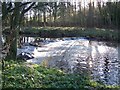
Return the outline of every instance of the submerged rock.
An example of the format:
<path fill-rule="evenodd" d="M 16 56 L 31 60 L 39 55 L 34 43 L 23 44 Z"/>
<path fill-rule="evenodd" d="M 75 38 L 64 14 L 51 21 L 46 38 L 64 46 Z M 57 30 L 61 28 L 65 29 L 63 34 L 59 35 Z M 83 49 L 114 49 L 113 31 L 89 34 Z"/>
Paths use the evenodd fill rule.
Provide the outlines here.
<path fill-rule="evenodd" d="M 17 56 L 17 60 L 18 59 L 26 60 L 31 59 L 35 57 L 31 54 L 27 52 L 23 52 L 21 53 Z"/>
<path fill-rule="evenodd" d="M 40 47 L 44 44 L 40 42 L 37 42 L 39 43 L 34 42 L 33 43 L 29 43 L 31 46 Z"/>

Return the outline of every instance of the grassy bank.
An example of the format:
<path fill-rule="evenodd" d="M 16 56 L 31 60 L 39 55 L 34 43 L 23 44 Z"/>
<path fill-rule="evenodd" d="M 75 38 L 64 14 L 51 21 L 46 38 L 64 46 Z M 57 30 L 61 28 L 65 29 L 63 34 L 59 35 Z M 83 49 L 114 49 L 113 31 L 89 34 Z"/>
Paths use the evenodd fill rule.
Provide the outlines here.
<path fill-rule="evenodd" d="M 90 90 L 119 90 L 120 88 L 120 87 L 116 86 L 106 86 L 91 80 L 88 75 L 78 74 L 68 74 L 63 72 L 63 71 L 53 68 L 49 68 L 34 64 L 30 64 L 23 62 L 17 62 L 10 60 L 12 61 L 5 61 L 4 63 L 4 67 L 2 76 L 3 80 L 3 86 L 4 90 L 6 88 L 71 88 L 75 89 Z"/>
<path fill-rule="evenodd" d="M 118 36 L 119 32 L 118 34 L 118 30 L 103 29 L 95 28 L 90 28 L 92 29 L 88 28 L 72 27 L 44 27 L 38 28 L 34 27 L 32 28 L 27 28 L 21 31 L 20 33 L 23 34 L 30 35 L 34 35 L 32 36 L 37 35 L 43 37 L 54 37 L 52 38 L 57 37 L 84 37 L 91 38 L 99 40 L 114 41 L 118 41 L 120 40 Z"/>

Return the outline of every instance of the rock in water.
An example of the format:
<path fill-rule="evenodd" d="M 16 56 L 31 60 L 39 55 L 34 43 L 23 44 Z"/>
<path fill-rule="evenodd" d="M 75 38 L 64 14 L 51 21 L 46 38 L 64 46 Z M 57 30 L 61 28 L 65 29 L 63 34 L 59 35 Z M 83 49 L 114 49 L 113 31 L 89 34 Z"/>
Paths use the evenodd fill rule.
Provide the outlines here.
<path fill-rule="evenodd" d="M 31 54 L 26 52 L 24 52 L 20 53 L 17 57 L 17 59 L 18 59 L 26 60 L 31 59 L 35 57 Z"/>

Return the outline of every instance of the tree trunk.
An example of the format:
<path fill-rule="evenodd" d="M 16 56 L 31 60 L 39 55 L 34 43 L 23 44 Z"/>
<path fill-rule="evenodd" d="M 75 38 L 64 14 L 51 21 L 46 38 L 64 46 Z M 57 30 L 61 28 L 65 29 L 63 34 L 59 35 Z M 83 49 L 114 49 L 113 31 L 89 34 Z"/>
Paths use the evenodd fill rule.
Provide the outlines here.
<path fill-rule="evenodd" d="M 44 10 L 43 14 L 44 26 L 46 26 L 46 14 Z"/>
<path fill-rule="evenodd" d="M 50 21 L 49 22 L 51 27 L 52 25 L 52 15 L 51 11 L 49 12 L 50 16 L 49 14 Z"/>
<path fill-rule="evenodd" d="M 54 20 L 54 26 L 56 21 L 57 7 L 57 2 L 54 2 L 54 8 L 53 12 Z"/>
<path fill-rule="evenodd" d="M 7 57 L 8 58 L 12 60 L 16 60 L 17 58 L 16 59 L 17 51 L 17 40 L 19 25 L 18 27 L 19 23 L 19 21 L 18 23 L 19 19 L 20 11 L 19 13 L 20 9 L 20 6 L 19 8 L 20 3 L 18 1 L 17 3 L 16 1 L 15 6 L 16 7 L 11 18 L 11 24 L 10 29 L 11 31 L 9 37 L 8 35 L 9 41 L 8 43 L 9 47 L 9 51 Z"/>

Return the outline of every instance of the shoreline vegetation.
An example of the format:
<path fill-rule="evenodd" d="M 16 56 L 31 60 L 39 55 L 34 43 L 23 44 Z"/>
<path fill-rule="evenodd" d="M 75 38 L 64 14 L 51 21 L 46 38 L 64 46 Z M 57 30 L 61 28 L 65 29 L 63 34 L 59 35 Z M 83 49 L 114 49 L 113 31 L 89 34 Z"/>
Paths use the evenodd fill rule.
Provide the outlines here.
<path fill-rule="evenodd" d="M 51 88 L 56 89 L 54 88 L 60 89 L 58 88 L 66 89 L 70 89 L 68 88 L 74 89 L 91 90 L 119 90 L 120 88 L 119 86 L 111 86 L 103 85 L 102 83 L 91 80 L 92 79 L 88 76 L 89 75 L 84 73 L 82 74 L 75 74 L 69 73 L 71 74 L 66 73 L 63 71 L 58 69 L 52 68 L 50 68 L 43 66 L 35 64 L 18 61 L 10 60 L 8 61 L 4 61 L 4 66 L 2 74 L 3 82 L 4 82 L 2 86 L 3 86 L 3 89 L 11 88 L 15 89 L 13 88 L 44 88 L 48 89 Z"/>
<path fill-rule="evenodd" d="M 119 35 L 118 37 L 119 33 L 118 30 L 107 29 L 93 28 L 89 28 L 73 27 L 31 27 L 33 28 L 29 27 L 28 27 L 21 29 L 19 32 L 20 35 L 31 36 L 39 36 L 43 38 L 54 38 L 69 37 L 84 37 L 88 39 L 92 39 L 104 41 L 108 41 L 119 42 L 120 40 Z M 7 29 L 3 31 L 3 34 L 9 34 L 9 31 L 11 31 Z"/>

